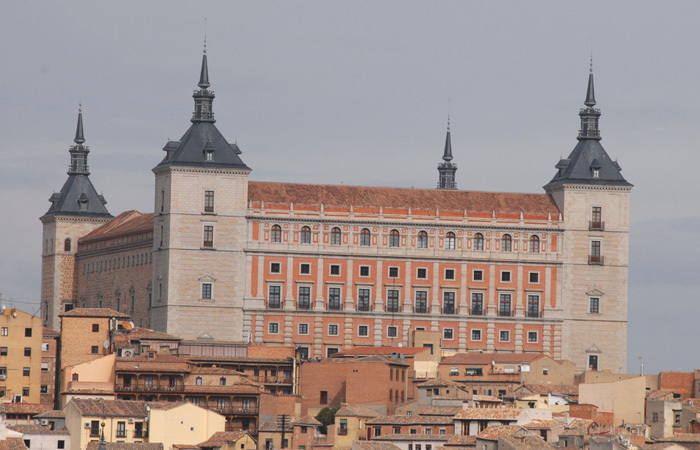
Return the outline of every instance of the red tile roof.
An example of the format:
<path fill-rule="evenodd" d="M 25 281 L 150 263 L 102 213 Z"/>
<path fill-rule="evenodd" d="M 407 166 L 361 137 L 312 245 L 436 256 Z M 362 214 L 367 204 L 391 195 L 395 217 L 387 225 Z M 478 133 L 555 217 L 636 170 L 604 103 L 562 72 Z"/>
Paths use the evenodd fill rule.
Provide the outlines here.
<path fill-rule="evenodd" d="M 430 349 L 426 347 L 355 347 L 335 354 L 331 357 L 356 356 L 367 356 L 376 354 L 385 356 L 394 353 L 399 353 L 408 356 L 412 356 L 424 351 L 429 351 Z"/>
<path fill-rule="evenodd" d="M 549 214 L 558 215 L 559 211 L 551 198 L 545 194 L 533 194 L 469 191 L 358 186 L 336 185 L 319 185 L 249 181 L 248 186 L 248 200 L 254 202 L 312 205 L 320 205 L 382 207 L 403 207 L 417 209 L 435 209 L 459 211 L 510 213 Z"/>
<path fill-rule="evenodd" d="M 43 404 L 35 403 L 0 403 L 0 412 L 7 414 L 14 414 L 33 415 L 40 414 L 44 413 L 53 409 L 51 406 Z"/>
<path fill-rule="evenodd" d="M 249 434 L 245 431 L 239 430 L 240 431 L 222 432 L 217 432 L 212 435 L 209 439 L 197 445 L 202 448 L 207 447 L 221 447 L 228 443 L 234 443 Z"/>
<path fill-rule="evenodd" d="M 0 440 L 0 450 L 28 450 L 24 443 L 24 439 L 17 437 L 8 437 L 4 440 Z"/>
<path fill-rule="evenodd" d="M 459 364 L 485 365 L 489 365 L 493 362 L 500 363 L 511 363 L 515 364 L 524 363 L 529 363 L 543 356 L 542 354 L 536 353 L 491 353 L 470 352 L 466 353 L 458 353 L 444 359 L 441 363 L 441 365 Z"/>
<path fill-rule="evenodd" d="M 60 333 L 57 331 L 47 327 L 43 327 L 42 333 L 43 337 L 56 337 L 60 336 Z"/>
<path fill-rule="evenodd" d="M 142 340 L 154 340 L 177 341 L 183 340 L 180 337 L 157 331 L 142 327 L 135 327 L 129 332 L 128 336 L 132 341 L 137 339 Z"/>
<path fill-rule="evenodd" d="M 103 400 L 93 399 L 73 398 L 69 404 L 73 404 L 78 411 L 83 416 L 125 417 L 145 417 L 148 413 L 148 408 L 166 410 L 181 406 L 184 403 L 174 402 L 151 402 L 139 401 L 117 400 Z"/>
<path fill-rule="evenodd" d="M 78 240 L 80 244 L 99 239 L 109 236 L 110 237 L 149 231 L 153 231 L 154 215 L 149 213 L 143 213 L 133 210 L 123 212 L 108 222 L 92 231 Z"/>
<path fill-rule="evenodd" d="M 8 425 L 7 428 L 20 433 L 24 435 L 69 435 L 68 431 L 66 429 L 52 430 L 47 426 L 35 425 Z"/>
<path fill-rule="evenodd" d="M 380 413 L 366 407 L 361 406 L 357 405 L 353 405 L 343 404 L 340 409 L 336 412 L 335 417 L 378 417 L 382 415 Z"/>
<path fill-rule="evenodd" d="M 127 319 L 131 317 L 127 314 L 120 312 L 107 308 L 75 308 L 73 310 L 59 314 L 60 317 L 86 317 L 107 318 L 116 317 L 114 318 Z"/>
<path fill-rule="evenodd" d="M 143 355 L 135 357 L 122 357 L 116 359 L 115 370 L 121 372 L 160 372 L 167 373 L 178 372 L 176 373 L 191 372 L 190 362 L 185 358 L 169 354 L 152 353 L 153 357 L 147 355 Z"/>
<path fill-rule="evenodd" d="M 519 409 L 484 408 L 467 408 L 461 410 L 455 415 L 455 419 L 480 420 L 490 420 L 513 421 L 517 421 L 518 417 L 524 412 Z"/>
<path fill-rule="evenodd" d="M 156 443 L 136 442 L 132 443 L 118 442 L 105 442 L 104 444 L 107 450 L 163 450 L 163 443 Z M 96 441 L 88 443 L 86 450 L 98 450 L 100 446 L 100 442 Z"/>
<path fill-rule="evenodd" d="M 499 437 L 504 436 L 511 435 L 515 433 L 519 430 L 521 430 L 521 427 L 512 425 L 505 426 L 492 426 L 488 427 L 481 432 L 476 436 L 478 439 L 489 440 L 498 440 Z"/>

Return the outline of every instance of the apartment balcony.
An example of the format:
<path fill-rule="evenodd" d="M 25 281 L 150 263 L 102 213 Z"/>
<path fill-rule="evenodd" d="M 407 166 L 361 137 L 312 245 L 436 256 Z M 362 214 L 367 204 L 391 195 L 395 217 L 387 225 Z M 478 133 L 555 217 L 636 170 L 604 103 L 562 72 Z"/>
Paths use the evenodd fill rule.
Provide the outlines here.
<path fill-rule="evenodd" d="M 342 310 L 342 306 L 340 302 L 334 303 L 336 302 L 331 302 L 333 303 L 328 303 L 327 308 L 327 310 L 338 311 Z"/>
<path fill-rule="evenodd" d="M 451 305 L 446 305 L 442 307 L 442 314 L 451 315 L 452 315 L 456 314 L 456 310 L 455 306 Z"/>
<path fill-rule="evenodd" d="M 166 393 L 179 393 L 184 392 L 184 385 L 180 383 L 174 385 L 166 384 L 160 385 L 156 383 L 151 384 L 147 383 L 131 383 L 127 385 L 121 383 L 117 383 L 114 388 L 116 392 L 143 392 Z"/>
<path fill-rule="evenodd" d="M 358 304 L 357 309 L 357 311 L 364 312 L 372 311 L 369 304 Z"/>
<path fill-rule="evenodd" d="M 472 307 L 471 312 L 470 310 L 470 315 L 475 316 L 482 316 L 484 315 L 483 308 L 479 307 Z"/>
<path fill-rule="evenodd" d="M 414 313 L 419 313 L 423 314 L 427 313 L 427 307 L 425 306 L 416 306 L 414 309 Z"/>
<path fill-rule="evenodd" d="M 605 222 L 603 221 L 589 221 L 589 230 L 592 231 L 604 231 L 605 229 Z"/>
<path fill-rule="evenodd" d="M 292 385 L 292 377 L 288 377 L 258 376 L 253 376 L 253 380 L 257 382 L 269 384 L 287 384 Z"/>
<path fill-rule="evenodd" d="M 258 414 L 259 411 L 257 405 L 251 404 L 250 406 L 240 405 L 233 404 L 235 405 L 229 405 L 222 407 L 218 407 L 212 408 L 212 411 L 216 412 L 223 415 L 250 415 L 254 416 Z"/>
<path fill-rule="evenodd" d="M 588 260 L 588 264 L 591 265 L 604 265 L 604 257 L 599 255 L 589 255 Z"/>

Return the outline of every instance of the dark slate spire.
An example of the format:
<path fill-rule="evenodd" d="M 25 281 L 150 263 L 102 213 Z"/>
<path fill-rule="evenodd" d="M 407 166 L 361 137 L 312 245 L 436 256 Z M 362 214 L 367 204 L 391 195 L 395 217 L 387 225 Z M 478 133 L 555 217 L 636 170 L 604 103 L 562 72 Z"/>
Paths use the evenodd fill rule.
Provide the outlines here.
<path fill-rule="evenodd" d="M 193 94 L 195 109 L 191 119 L 192 125 L 178 141 L 169 141 L 163 149 L 167 154 L 158 166 L 176 165 L 206 167 L 222 167 L 250 170 L 238 156 L 241 152 L 236 144 L 230 144 L 216 127 L 212 108 L 213 100 L 215 96 L 213 91 L 209 90 L 210 84 L 209 80 L 206 41 L 205 37 L 204 48 L 198 88 Z"/>
<path fill-rule="evenodd" d="M 83 128 L 82 107 L 80 105 L 75 137 L 74 140 L 75 144 L 69 148 L 70 164 L 68 172 L 68 178 L 59 193 L 53 193 L 49 200 L 52 205 L 44 216 L 61 215 L 70 215 L 112 218 L 105 206 L 106 201 L 102 195 L 98 194 L 90 180 L 87 159 L 90 150 L 88 146 L 83 145 L 85 141 Z"/>
<path fill-rule="evenodd" d="M 455 176 L 457 168 L 457 165 L 451 162 L 453 158 L 451 145 L 450 124 L 450 120 L 448 115 L 447 128 L 445 146 L 443 156 L 442 158 L 444 162 L 438 165 L 439 179 L 437 187 L 438 189 L 453 190 L 457 189 Z"/>
<path fill-rule="evenodd" d="M 594 108 L 596 103 L 595 99 L 592 66 L 591 62 L 586 99 L 584 103 L 586 107 L 581 109 L 579 113 L 581 120 L 581 127 L 577 138 L 579 142 L 567 158 L 559 161 L 555 167 L 558 171 L 554 177 L 545 187 L 547 188 L 563 184 L 611 185 L 619 185 L 632 186 L 622 175 L 620 165 L 611 159 L 601 144 L 601 138 L 598 126 L 601 113 L 599 109 Z"/>

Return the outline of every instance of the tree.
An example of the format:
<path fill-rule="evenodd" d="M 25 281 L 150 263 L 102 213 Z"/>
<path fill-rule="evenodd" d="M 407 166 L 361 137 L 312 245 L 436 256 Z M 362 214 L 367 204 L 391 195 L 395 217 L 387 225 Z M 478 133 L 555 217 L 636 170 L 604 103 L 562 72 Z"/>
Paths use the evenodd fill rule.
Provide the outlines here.
<path fill-rule="evenodd" d="M 322 424 L 319 428 L 320 433 L 327 434 L 327 426 L 334 424 L 336 412 L 339 410 L 339 407 L 333 408 L 325 407 L 314 417 Z"/>

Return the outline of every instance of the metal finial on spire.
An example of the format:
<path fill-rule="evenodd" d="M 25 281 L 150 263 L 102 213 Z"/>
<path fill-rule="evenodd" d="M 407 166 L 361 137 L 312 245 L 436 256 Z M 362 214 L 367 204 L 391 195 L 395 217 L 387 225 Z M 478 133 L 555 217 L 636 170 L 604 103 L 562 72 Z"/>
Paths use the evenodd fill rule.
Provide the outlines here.
<path fill-rule="evenodd" d="M 79 145 L 83 144 L 85 141 L 83 128 L 82 111 L 82 105 L 80 102 L 79 107 L 79 112 L 77 125 L 76 129 L 76 133 L 75 137 L 74 142 Z"/>
<path fill-rule="evenodd" d="M 203 89 L 207 89 L 210 85 L 208 74 L 207 54 L 206 37 L 206 18 L 205 21 L 205 29 L 204 44 L 203 53 L 202 64 L 198 86 Z"/>
<path fill-rule="evenodd" d="M 596 103 L 594 91 L 593 71 L 592 68 L 592 55 L 591 57 L 590 68 L 588 84 L 587 91 L 586 99 L 584 103 L 587 107 L 593 107 Z"/>
<path fill-rule="evenodd" d="M 451 145 L 450 126 L 450 116 L 448 115 L 447 129 L 445 145 L 444 152 L 442 159 L 447 162 L 451 161 L 453 158 Z"/>
<path fill-rule="evenodd" d="M 204 22 L 205 20 L 204 29 L 205 27 L 204 39 L 204 54 L 206 54 L 206 50 L 207 42 L 206 44 L 207 37 L 207 33 L 206 26 L 207 20 L 205 17 Z"/>

